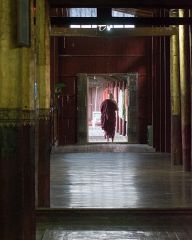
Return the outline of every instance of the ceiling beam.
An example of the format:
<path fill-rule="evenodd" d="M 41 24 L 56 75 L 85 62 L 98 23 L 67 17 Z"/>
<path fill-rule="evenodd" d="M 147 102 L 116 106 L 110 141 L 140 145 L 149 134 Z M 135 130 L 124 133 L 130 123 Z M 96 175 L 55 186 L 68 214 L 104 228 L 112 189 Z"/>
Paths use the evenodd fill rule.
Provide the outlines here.
<path fill-rule="evenodd" d="M 78 37 L 119 37 L 124 36 L 122 37 L 141 36 L 168 36 L 175 35 L 179 32 L 178 31 L 176 27 L 163 27 L 145 28 L 119 29 L 112 29 L 109 31 L 99 31 L 99 29 L 85 29 L 61 28 L 55 27 L 51 29 L 51 36 L 59 36 Z"/>
<path fill-rule="evenodd" d="M 174 17 L 176 18 L 170 17 L 120 17 L 110 17 L 106 18 L 88 17 L 51 17 L 51 25 L 59 26 L 62 27 L 72 25 L 135 25 L 144 26 L 167 25 L 165 26 L 172 25 L 192 25 L 192 18 L 188 18 L 188 17 L 184 18 Z"/>
<path fill-rule="evenodd" d="M 168 1 L 162 0 L 157 0 L 159 1 L 151 0 L 101 0 L 82 0 L 84 1 L 76 0 L 46 0 L 50 2 L 51 7 L 95 7 L 118 8 L 169 8 L 167 9 L 174 8 L 192 8 L 192 1 L 188 0 L 166 0 Z"/>

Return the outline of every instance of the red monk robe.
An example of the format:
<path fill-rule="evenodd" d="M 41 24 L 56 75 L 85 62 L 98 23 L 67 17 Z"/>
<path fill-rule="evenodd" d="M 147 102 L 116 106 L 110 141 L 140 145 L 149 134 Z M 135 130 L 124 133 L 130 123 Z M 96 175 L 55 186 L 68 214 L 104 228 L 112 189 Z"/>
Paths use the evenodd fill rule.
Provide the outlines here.
<path fill-rule="evenodd" d="M 110 99 L 107 99 L 103 101 L 100 107 L 101 111 L 101 126 L 102 128 L 105 132 L 105 139 L 106 137 L 108 142 L 110 137 L 111 139 L 112 137 L 112 142 L 113 142 L 115 134 L 116 118 L 116 112 L 114 112 L 118 110 L 118 108 L 116 102 L 112 99 L 113 97 L 111 93 L 110 95 Z"/>

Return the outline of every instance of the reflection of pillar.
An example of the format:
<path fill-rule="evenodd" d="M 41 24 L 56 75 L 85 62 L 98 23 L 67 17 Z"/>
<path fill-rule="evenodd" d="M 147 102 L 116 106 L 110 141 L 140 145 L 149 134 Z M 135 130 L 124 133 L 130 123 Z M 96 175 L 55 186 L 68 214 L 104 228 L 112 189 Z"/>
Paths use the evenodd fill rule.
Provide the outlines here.
<path fill-rule="evenodd" d="M 49 12 L 48 5 L 47 1 L 36 0 L 36 45 L 37 53 L 37 76 L 36 74 L 38 88 L 37 111 L 37 116 L 38 130 L 37 128 L 38 135 L 37 140 L 38 138 L 38 207 L 49 207 L 50 203 L 50 149 L 51 139 L 50 135 L 51 131 L 50 116 L 50 46 L 49 42 L 50 38 L 49 33 Z"/>
<path fill-rule="evenodd" d="M 34 167 L 35 165 L 34 158 L 35 153 L 34 148 L 34 95 L 34 76 L 35 72 L 34 63 L 34 43 L 32 39 L 30 48 L 20 48 L 17 46 L 16 39 L 17 20 L 17 1 L 5 0 L 1 0 L 0 13 L 0 27 L 1 31 L 0 44 L 0 181 L 1 185 L 0 190 L 0 213 L 1 230 L 1 240 L 7 240 L 22 239 L 35 240 L 35 234 L 35 171 Z M 32 14 L 30 28 L 32 38 L 34 33 L 33 18 Z M 30 12 L 32 12 L 32 6 L 30 6 Z"/>
<path fill-rule="evenodd" d="M 190 112 L 190 85 L 189 64 L 189 56 L 191 49 L 189 49 L 189 30 L 188 26 L 179 25 L 179 45 L 180 67 L 180 80 L 181 102 L 181 114 L 182 146 L 183 168 L 183 169 L 187 171 L 191 170 L 191 155 L 190 150 L 191 138 L 190 140 L 191 134 Z M 180 9 L 179 12 L 179 17 L 184 17 L 184 15 L 185 11 Z"/>
<path fill-rule="evenodd" d="M 171 98 L 171 158 L 172 164 L 178 165 L 177 164 L 182 164 L 182 158 L 181 139 L 181 119 L 180 98 L 180 91 L 179 70 L 179 55 L 178 36 L 176 35 L 172 35 L 170 39 L 170 78 Z M 171 17 L 177 17 L 177 12 L 173 9 L 170 14 Z"/>

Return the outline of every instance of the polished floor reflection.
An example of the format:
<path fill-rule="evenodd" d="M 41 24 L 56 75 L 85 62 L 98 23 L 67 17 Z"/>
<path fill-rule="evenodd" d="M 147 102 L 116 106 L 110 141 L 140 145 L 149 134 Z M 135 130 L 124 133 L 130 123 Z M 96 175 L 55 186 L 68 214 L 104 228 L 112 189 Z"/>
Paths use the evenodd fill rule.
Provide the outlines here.
<path fill-rule="evenodd" d="M 182 231 L 173 232 L 165 231 L 112 231 L 74 231 L 54 230 L 46 230 L 42 240 L 146 240 L 144 239 L 152 240 L 156 239 L 171 240 L 182 240 L 191 239 L 192 235 L 186 232 Z"/>
<path fill-rule="evenodd" d="M 85 209 L 76 214 L 69 214 L 73 210 L 68 210 L 68 215 L 66 212 L 53 214 L 46 213 L 40 216 L 38 214 L 37 224 L 36 240 L 81 240 L 92 240 L 90 239 L 98 240 L 102 239 L 103 240 L 126 240 L 178 240 L 192 240 L 192 228 L 191 230 L 192 219 L 191 212 L 185 212 L 185 214 L 173 211 L 165 211 L 161 212 L 155 211 L 152 213 L 146 211 L 138 213 L 138 211 L 130 213 L 128 209 L 123 212 L 116 211 L 113 215 L 108 209 L 104 214 L 96 211 L 94 212 L 85 213 Z"/>
<path fill-rule="evenodd" d="M 107 152 L 71 153 L 55 152 L 51 158 L 51 207 L 54 208 L 177 208 L 192 207 L 192 190 L 191 186 L 192 180 L 192 174 L 187 172 L 183 172 L 181 166 L 171 166 L 169 154 L 151 153 L 122 153 L 118 152 L 112 153 Z"/>

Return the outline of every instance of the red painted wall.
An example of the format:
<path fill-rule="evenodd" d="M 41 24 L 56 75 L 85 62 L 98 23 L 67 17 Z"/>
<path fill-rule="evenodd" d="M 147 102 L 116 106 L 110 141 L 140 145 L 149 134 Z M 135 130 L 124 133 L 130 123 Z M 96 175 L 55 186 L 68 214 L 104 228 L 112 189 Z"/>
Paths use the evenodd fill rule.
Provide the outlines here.
<path fill-rule="evenodd" d="M 151 77 L 151 37 L 131 37 L 127 38 L 123 37 L 116 38 L 92 37 L 59 37 L 58 42 L 58 76 L 61 81 L 66 78 L 70 81 L 70 79 L 79 73 L 129 73 L 133 72 L 139 74 L 138 87 L 138 107 L 139 111 L 138 115 L 139 123 L 139 143 L 146 143 L 147 139 L 147 126 L 149 121 L 148 98 L 148 88 L 147 82 Z"/>
<path fill-rule="evenodd" d="M 67 74 L 71 74 L 71 75 L 82 72 L 87 73 L 108 73 L 113 72 L 117 73 L 138 72 L 141 74 L 146 74 L 147 72 L 146 58 L 150 57 L 149 44 L 149 38 L 91 38 L 78 37 L 74 38 L 61 38 L 59 42 L 59 67 L 60 71 L 59 74 L 63 75 Z"/>

